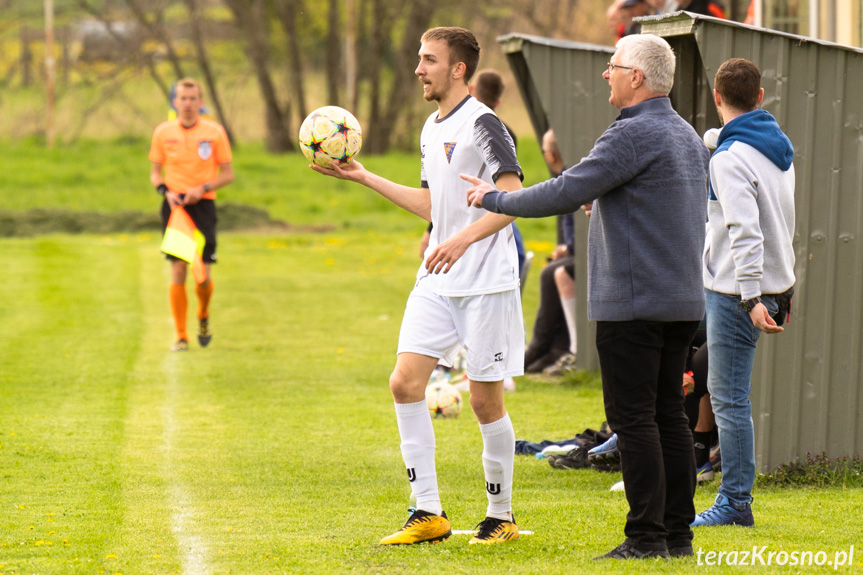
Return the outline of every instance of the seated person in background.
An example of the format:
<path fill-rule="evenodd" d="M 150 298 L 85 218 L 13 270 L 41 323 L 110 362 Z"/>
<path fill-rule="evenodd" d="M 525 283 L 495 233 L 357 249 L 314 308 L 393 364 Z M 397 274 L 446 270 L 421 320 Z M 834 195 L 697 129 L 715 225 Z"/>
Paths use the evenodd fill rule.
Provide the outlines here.
<path fill-rule="evenodd" d="M 687 360 L 684 377 L 684 386 L 686 397 L 685 406 L 690 428 L 692 431 L 695 454 L 696 476 L 697 481 L 703 481 L 713 479 L 714 475 L 714 467 L 710 460 L 711 447 L 718 441 L 718 433 L 716 426 L 707 386 L 708 358 L 705 330 L 700 329 L 694 337 L 691 346 L 691 350 Z"/>
<path fill-rule="evenodd" d="M 526 373 L 537 373 L 551 367 L 570 350 L 571 343 L 566 318 L 555 278 L 556 270 L 568 265 L 573 266 L 574 234 L 572 214 L 558 216 L 558 245 L 552 254 L 549 264 L 545 266 L 540 275 L 540 299 L 530 344 L 525 352 L 524 364 Z M 549 130 L 543 135 L 542 148 L 544 158 L 552 175 L 557 176 L 564 170 L 564 163 L 553 130 Z"/>

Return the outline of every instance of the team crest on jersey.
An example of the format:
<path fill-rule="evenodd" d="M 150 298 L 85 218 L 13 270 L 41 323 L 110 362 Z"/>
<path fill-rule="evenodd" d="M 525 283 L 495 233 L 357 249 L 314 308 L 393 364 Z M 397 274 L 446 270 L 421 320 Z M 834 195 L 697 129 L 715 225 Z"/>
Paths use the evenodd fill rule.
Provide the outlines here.
<path fill-rule="evenodd" d="M 452 155 L 457 142 L 445 142 L 444 147 L 448 163 L 452 163 L 451 162 Z"/>
<path fill-rule="evenodd" d="M 212 142 L 204 140 L 199 142 L 198 151 L 199 158 L 203 160 L 207 160 L 211 157 L 212 153 Z"/>

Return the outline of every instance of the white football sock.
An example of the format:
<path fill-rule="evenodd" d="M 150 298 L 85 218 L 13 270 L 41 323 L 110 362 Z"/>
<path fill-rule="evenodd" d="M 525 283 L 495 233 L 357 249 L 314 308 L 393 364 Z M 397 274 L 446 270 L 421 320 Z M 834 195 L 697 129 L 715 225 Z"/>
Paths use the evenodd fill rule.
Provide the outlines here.
<path fill-rule="evenodd" d="M 576 302 L 575 298 L 565 300 L 561 298 L 561 303 L 564 313 L 570 339 L 570 351 L 573 355 L 577 354 L 576 314 Z"/>
<path fill-rule="evenodd" d="M 480 424 L 484 447 L 482 455 L 488 501 L 487 516 L 505 520 L 511 521 L 511 503 L 514 461 L 515 437 L 514 430 L 508 414 L 499 420 L 488 424 Z"/>
<path fill-rule="evenodd" d="M 430 414 L 426 401 L 406 404 L 395 404 L 398 427 L 401 440 L 401 450 L 408 473 L 412 495 L 415 499 L 417 508 L 441 516 L 442 510 L 436 477 L 435 460 L 435 437 Z"/>

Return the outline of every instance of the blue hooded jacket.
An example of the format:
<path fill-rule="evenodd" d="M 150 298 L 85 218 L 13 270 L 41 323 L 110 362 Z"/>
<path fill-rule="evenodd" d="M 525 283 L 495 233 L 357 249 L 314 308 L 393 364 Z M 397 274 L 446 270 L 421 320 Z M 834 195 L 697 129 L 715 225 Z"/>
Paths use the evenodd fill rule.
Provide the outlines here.
<path fill-rule="evenodd" d="M 728 149 L 736 140 L 749 145 L 756 149 L 783 171 L 787 171 L 791 167 L 794 156 L 794 150 L 791 141 L 781 130 L 775 118 L 768 112 L 761 108 L 734 118 L 723 127 L 718 138 L 716 150 L 713 154 L 718 154 Z M 710 199 L 715 201 L 716 197 L 711 187 L 709 193 Z"/>

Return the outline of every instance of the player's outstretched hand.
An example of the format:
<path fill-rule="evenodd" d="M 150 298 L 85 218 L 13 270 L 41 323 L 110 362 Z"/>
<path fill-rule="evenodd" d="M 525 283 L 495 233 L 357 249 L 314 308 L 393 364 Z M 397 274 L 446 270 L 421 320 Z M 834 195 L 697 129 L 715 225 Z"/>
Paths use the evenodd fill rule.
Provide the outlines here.
<path fill-rule="evenodd" d="M 460 177 L 464 180 L 472 184 L 472 187 L 467 190 L 467 200 L 468 206 L 478 207 L 482 207 L 482 200 L 486 193 L 499 191 L 495 187 L 478 178 L 465 174 L 460 174 Z"/>
<path fill-rule="evenodd" d="M 362 164 L 356 160 L 352 160 L 351 162 L 339 165 L 337 162 L 331 162 L 329 167 L 322 167 L 312 163 L 309 167 L 316 172 L 336 178 L 355 182 L 359 182 L 366 170 Z"/>
<path fill-rule="evenodd" d="M 455 234 L 445 241 L 437 245 L 429 255 L 426 261 L 426 268 L 431 273 L 448 273 L 456 262 L 465 252 L 469 246 L 470 242 L 462 238 L 460 234 Z"/>

